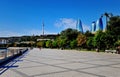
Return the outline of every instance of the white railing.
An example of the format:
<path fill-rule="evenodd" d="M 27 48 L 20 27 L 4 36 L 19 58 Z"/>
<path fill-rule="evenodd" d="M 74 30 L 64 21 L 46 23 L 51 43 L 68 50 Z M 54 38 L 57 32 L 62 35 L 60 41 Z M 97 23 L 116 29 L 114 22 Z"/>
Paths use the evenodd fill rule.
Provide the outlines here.
<path fill-rule="evenodd" d="M 0 50 L 0 63 L 4 61 L 17 55 L 20 55 L 28 49 L 27 47 L 9 47 L 9 48 L 2 50 Z"/>

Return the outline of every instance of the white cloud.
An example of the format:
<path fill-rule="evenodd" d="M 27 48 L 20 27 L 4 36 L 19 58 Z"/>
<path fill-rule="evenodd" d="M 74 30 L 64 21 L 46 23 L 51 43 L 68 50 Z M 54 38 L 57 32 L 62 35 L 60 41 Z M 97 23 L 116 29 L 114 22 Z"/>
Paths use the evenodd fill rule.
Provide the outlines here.
<path fill-rule="evenodd" d="M 60 19 L 56 21 L 54 25 L 59 28 L 62 27 L 63 29 L 70 28 L 76 28 L 76 22 L 78 22 L 74 19 L 70 18 L 60 18 Z"/>
<path fill-rule="evenodd" d="M 83 29 L 85 33 L 88 29 L 90 32 L 91 27 L 87 25 L 83 24 Z"/>
<path fill-rule="evenodd" d="M 7 31 L 2 31 L 1 29 L 0 33 L 0 37 L 4 37 L 17 36 L 30 35 L 34 35 L 32 34 L 37 35 L 41 35 L 42 34 L 42 30 L 36 29 L 30 29 L 26 30 L 21 30 L 21 32 Z M 59 30 L 64 29 L 62 30 L 69 28 L 77 29 L 76 28 L 76 24 L 77 20 L 72 18 L 60 18 L 60 19 L 56 21 L 54 25 L 59 28 Z M 86 25 L 83 23 L 82 22 L 84 32 L 88 30 L 90 30 L 90 26 Z M 47 34 L 57 34 L 57 33 L 50 31 L 45 30 L 44 33 Z M 60 28 L 61 28 L 62 29 L 60 29 Z"/>
<path fill-rule="evenodd" d="M 77 20 L 72 18 L 60 18 L 60 19 L 56 21 L 54 25 L 59 28 L 64 28 L 62 29 L 71 28 L 76 29 L 76 26 Z M 83 30 L 84 32 L 88 30 L 90 30 L 90 26 L 86 25 L 83 23 L 82 24 Z"/>

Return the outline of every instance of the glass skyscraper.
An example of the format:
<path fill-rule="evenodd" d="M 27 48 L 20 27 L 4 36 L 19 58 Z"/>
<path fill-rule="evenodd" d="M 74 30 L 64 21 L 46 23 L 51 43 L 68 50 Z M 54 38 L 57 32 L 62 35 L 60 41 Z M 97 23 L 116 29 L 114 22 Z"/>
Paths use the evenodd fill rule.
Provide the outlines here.
<path fill-rule="evenodd" d="M 96 30 L 96 22 L 92 22 L 92 30 L 91 30 L 93 34 Z"/>
<path fill-rule="evenodd" d="M 79 18 L 76 25 L 76 29 L 81 32 L 83 33 L 83 29 L 81 20 Z"/>
<path fill-rule="evenodd" d="M 103 25 L 102 18 L 99 18 L 96 23 L 96 31 L 101 30 L 103 30 Z"/>

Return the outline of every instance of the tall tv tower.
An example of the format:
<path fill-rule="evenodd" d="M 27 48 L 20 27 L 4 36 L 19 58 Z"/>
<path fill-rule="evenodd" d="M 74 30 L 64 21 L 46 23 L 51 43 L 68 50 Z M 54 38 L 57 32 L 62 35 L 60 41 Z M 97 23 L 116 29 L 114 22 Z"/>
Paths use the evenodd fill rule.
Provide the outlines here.
<path fill-rule="evenodd" d="M 42 33 L 44 37 L 44 22 L 42 22 Z"/>

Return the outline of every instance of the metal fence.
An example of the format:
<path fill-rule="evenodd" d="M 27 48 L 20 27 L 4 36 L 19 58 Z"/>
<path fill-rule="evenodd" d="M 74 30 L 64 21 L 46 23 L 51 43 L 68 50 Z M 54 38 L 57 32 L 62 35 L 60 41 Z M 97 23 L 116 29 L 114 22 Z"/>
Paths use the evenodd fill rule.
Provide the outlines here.
<path fill-rule="evenodd" d="M 17 55 L 21 55 L 22 53 L 28 49 L 29 48 L 23 47 L 9 47 L 9 48 L 2 50 L 0 50 L 0 63 L 8 59 Z"/>

